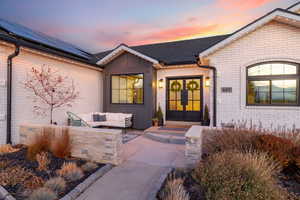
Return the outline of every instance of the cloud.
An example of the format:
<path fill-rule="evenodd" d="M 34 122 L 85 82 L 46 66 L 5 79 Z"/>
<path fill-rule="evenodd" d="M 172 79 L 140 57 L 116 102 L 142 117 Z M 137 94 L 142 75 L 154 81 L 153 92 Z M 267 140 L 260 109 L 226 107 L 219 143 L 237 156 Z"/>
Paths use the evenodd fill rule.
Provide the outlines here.
<path fill-rule="evenodd" d="M 98 31 L 95 38 L 92 39 L 98 44 L 105 48 L 111 48 L 116 46 L 121 43 L 125 43 L 130 46 L 161 42 L 171 41 L 190 38 L 198 37 L 209 34 L 212 34 L 218 31 L 219 26 L 216 24 L 204 26 L 205 25 L 182 25 L 180 24 L 176 26 L 163 29 L 159 28 L 155 29 L 149 25 L 148 29 L 143 26 L 148 31 L 141 33 L 135 33 L 139 28 L 135 29 L 128 29 L 124 27 L 124 29 L 116 31 L 117 30 L 112 30 Z"/>
<path fill-rule="evenodd" d="M 194 38 L 206 36 L 223 34 L 232 32 L 238 28 L 255 19 L 258 14 L 262 13 L 261 9 L 274 7 L 270 2 L 280 1 L 278 0 L 215 0 L 208 3 L 199 3 L 199 0 L 190 0 L 196 3 L 186 9 L 178 9 L 178 6 L 174 6 L 173 12 L 162 12 L 165 5 L 160 5 L 156 12 L 151 11 L 151 17 L 146 12 L 140 11 L 135 13 L 123 12 L 122 17 L 105 20 L 106 15 L 102 16 L 94 16 L 89 18 L 98 20 L 92 20 L 81 23 L 71 23 L 67 20 L 56 21 L 48 20 L 46 24 L 44 19 L 40 18 L 35 20 L 27 20 L 27 26 L 36 28 L 45 33 L 74 44 L 91 52 L 98 52 L 104 50 L 113 48 L 121 43 L 125 43 L 129 45 L 139 45 L 152 43 L 163 42 Z M 175 0 L 179 5 L 180 0 Z M 86 18 L 91 15 L 85 14 Z"/>
<path fill-rule="evenodd" d="M 224 9 L 228 9 L 240 11 L 246 11 L 244 10 L 254 9 L 263 6 L 268 3 L 275 1 L 277 0 L 218 0 L 216 5 Z"/>
<path fill-rule="evenodd" d="M 214 25 L 206 25 L 208 26 L 200 25 L 180 26 L 161 30 L 156 32 L 151 33 L 141 38 L 142 42 L 166 41 L 175 40 L 192 37 L 195 35 L 198 35 L 205 34 L 213 32 L 217 30 L 218 26 L 217 24 L 212 24 Z"/>

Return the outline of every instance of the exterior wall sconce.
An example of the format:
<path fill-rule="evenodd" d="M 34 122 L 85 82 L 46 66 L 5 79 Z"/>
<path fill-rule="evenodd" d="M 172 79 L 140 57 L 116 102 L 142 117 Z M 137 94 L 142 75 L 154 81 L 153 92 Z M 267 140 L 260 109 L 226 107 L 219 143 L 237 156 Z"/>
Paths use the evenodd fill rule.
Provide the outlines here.
<path fill-rule="evenodd" d="M 206 87 L 210 87 L 210 77 L 206 77 L 205 80 L 205 85 Z"/>
<path fill-rule="evenodd" d="M 159 88 L 163 88 L 164 87 L 164 83 L 163 79 L 160 79 L 158 82 L 158 86 Z"/>

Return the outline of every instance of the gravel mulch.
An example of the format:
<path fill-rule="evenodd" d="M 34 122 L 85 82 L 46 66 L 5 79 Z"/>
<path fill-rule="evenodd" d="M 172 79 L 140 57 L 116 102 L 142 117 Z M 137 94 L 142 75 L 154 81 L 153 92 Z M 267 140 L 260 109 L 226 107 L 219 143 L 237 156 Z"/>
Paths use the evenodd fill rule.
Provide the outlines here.
<path fill-rule="evenodd" d="M 65 162 L 72 162 L 76 163 L 80 167 L 88 161 L 84 160 L 75 158 L 63 159 L 55 157 L 49 153 L 47 157 L 51 160 L 47 171 L 41 171 L 37 170 L 39 164 L 35 161 L 31 161 L 26 159 L 27 147 L 23 147 L 18 151 L 14 152 L 0 155 L 0 161 L 8 161 L 8 165 L 4 168 L 1 168 L 0 171 L 11 168 L 15 166 L 19 166 L 31 172 L 36 176 L 41 178 L 45 181 L 52 177 L 57 177 L 56 173 L 61 167 Z M 59 195 L 60 199 L 62 197 L 73 189 L 85 179 L 102 167 L 106 165 L 103 164 L 96 164 L 99 166 L 93 170 L 88 172 L 84 172 L 84 177 L 79 180 L 71 182 L 67 182 L 67 186 L 65 191 Z M 7 191 L 18 200 L 25 199 L 23 195 L 24 188 L 22 183 L 18 183 L 17 185 L 13 186 L 3 186 Z"/>

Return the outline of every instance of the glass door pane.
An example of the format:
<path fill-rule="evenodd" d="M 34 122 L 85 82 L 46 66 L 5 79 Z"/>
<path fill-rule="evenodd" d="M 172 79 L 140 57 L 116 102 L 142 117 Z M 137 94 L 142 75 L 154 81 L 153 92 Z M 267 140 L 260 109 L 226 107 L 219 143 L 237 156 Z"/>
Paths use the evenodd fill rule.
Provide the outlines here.
<path fill-rule="evenodd" d="M 170 110 L 175 111 L 183 111 L 183 107 L 181 103 L 181 93 L 183 89 L 183 80 L 170 80 L 169 83 L 168 87 L 169 89 L 168 94 L 168 98 L 169 104 L 168 102 L 169 108 Z"/>
<path fill-rule="evenodd" d="M 188 104 L 186 107 L 186 111 L 200 111 L 201 109 L 201 83 L 200 79 L 186 79 L 185 86 L 188 92 Z"/>

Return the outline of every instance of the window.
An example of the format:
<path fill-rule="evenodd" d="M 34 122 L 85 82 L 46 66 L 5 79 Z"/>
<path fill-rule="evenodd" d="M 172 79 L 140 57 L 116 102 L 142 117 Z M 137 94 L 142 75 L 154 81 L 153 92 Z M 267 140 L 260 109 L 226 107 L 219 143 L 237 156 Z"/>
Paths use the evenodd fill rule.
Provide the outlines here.
<path fill-rule="evenodd" d="M 297 64 L 276 62 L 269 63 L 265 63 L 252 66 L 247 69 L 247 105 L 271 105 L 280 106 L 299 105 L 299 79 L 300 77 L 299 72 L 299 68 Z"/>
<path fill-rule="evenodd" d="M 128 75 L 112 75 L 111 78 L 111 103 L 118 104 L 143 104 L 143 85 L 144 83 L 143 78 L 144 80 L 143 74 L 130 74 Z"/>

